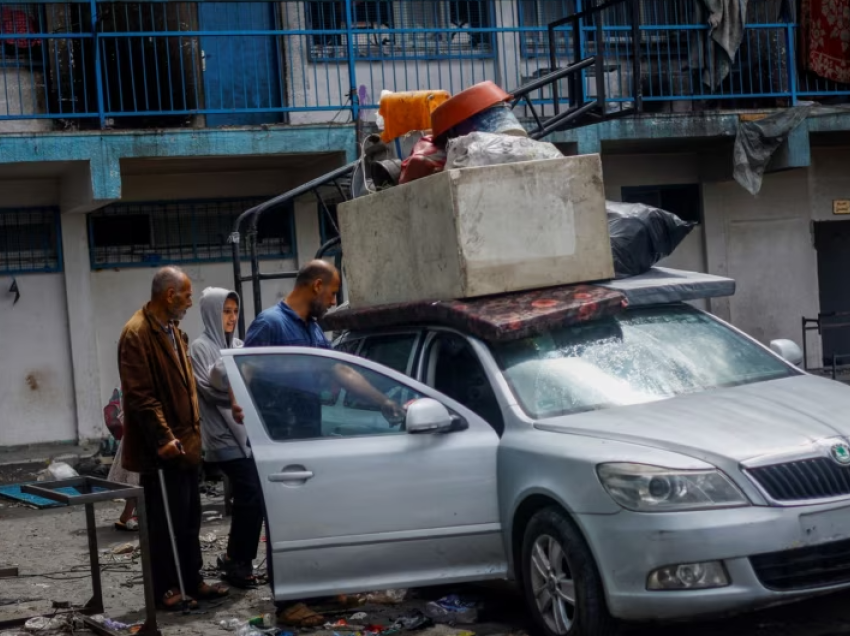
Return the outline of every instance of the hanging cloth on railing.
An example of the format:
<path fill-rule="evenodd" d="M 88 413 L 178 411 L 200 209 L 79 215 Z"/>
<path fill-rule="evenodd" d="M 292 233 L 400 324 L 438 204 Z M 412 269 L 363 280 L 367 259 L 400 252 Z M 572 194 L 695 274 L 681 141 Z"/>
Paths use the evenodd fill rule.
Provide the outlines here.
<path fill-rule="evenodd" d="M 2 6 L 2 12 L 0 15 L 0 21 L 2 21 L 2 31 L 3 35 L 17 34 L 35 34 L 39 32 L 34 19 L 27 11 L 25 6 L 11 5 Z M 4 44 L 11 45 L 21 49 L 30 48 L 41 44 L 41 39 L 34 39 L 23 38 L 21 39 L 5 39 Z"/>
<path fill-rule="evenodd" d="M 709 25 L 708 32 L 695 32 L 696 46 L 691 47 L 690 68 L 702 70 L 702 81 L 712 90 L 716 89 L 728 75 L 744 37 L 748 0 L 695 0 L 695 23 Z"/>
<path fill-rule="evenodd" d="M 803 63 L 807 69 L 826 79 L 841 83 L 850 83 L 850 3 L 846 0 L 802 0 L 801 22 L 802 32 L 800 40 L 803 52 Z"/>

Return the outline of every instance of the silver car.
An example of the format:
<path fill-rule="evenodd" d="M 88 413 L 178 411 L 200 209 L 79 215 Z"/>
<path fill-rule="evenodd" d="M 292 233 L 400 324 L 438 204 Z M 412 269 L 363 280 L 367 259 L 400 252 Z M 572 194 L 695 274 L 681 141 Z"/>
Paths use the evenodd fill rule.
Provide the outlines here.
<path fill-rule="evenodd" d="M 515 578 L 541 630 L 549 636 L 612 634 L 619 622 L 677 619 L 745 610 L 790 601 L 850 586 L 850 389 L 836 382 L 810 376 L 731 326 L 690 306 L 676 303 L 632 308 L 616 315 L 501 344 L 486 343 L 454 329 L 424 325 L 346 334 L 335 350 L 288 348 L 246 349 L 225 352 L 225 366 L 244 414 L 269 513 L 274 598 L 279 601 L 357 591 Z M 400 423 L 382 401 L 387 397 L 407 411 Z M 378 392 L 380 399 L 352 383 L 352 375 Z"/>

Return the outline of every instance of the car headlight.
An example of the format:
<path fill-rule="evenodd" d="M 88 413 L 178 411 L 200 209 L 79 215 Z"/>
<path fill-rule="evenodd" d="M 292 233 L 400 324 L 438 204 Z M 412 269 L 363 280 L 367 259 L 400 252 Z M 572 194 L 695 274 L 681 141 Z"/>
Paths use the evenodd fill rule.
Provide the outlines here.
<path fill-rule="evenodd" d="M 748 506 L 749 502 L 741 491 L 720 470 L 680 470 L 648 465 L 625 463 L 610 463 L 597 465 L 597 472 L 602 485 L 617 503 L 627 509 L 639 512 L 666 512 Z"/>

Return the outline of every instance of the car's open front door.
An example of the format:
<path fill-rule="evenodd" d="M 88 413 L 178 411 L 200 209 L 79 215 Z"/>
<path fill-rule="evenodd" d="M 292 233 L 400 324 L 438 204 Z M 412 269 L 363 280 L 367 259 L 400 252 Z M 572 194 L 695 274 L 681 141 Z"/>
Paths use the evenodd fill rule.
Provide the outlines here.
<path fill-rule="evenodd" d="M 266 348 L 225 352 L 225 365 L 237 400 L 244 409 L 246 426 L 262 485 L 269 519 L 275 599 L 305 598 L 357 591 L 438 584 L 501 577 L 507 572 L 497 502 L 496 461 L 499 438 L 490 426 L 478 416 L 426 386 L 378 364 L 335 351 L 297 348 Z M 359 378 L 400 406 L 425 396 L 436 399 L 468 424 L 468 428 L 445 433 L 407 434 L 403 423 L 394 426 L 374 400 L 355 390 Z"/>

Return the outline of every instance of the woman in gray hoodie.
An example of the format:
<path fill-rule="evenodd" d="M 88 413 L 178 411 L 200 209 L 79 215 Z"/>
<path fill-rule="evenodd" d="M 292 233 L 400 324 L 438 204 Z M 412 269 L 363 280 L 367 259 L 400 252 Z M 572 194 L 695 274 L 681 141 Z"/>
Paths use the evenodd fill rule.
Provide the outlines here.
<path fill-rule="evenodd" d="M 210 381 L 210 370 L 221 357 L 220 350 L 241 347 L 243 342 L 234 337 L 239 311 L 240 299 L 236 293 L 222 288 L 209 287 L 203 291 L 200 301 L 200 309 L 204 327 L 204 333 L 190 345 L 190 352 L 198 395 L 201 419 L 201 431 L 205 462 L 216 464 L 229 479 L 233 495 L 232 519 L 227 553 L 218 557 L 218 565 L 224 574 L 223 578 L 232 585 L 245 588 L 255 587 L 257 582 L 253 574 L 253 561 L 256 557 L 264 516 L 263 498 L 258 475 L 243 426 L 236 423 L 231 414 L 231 401 L 229 393 L 216 388 Z"/>

